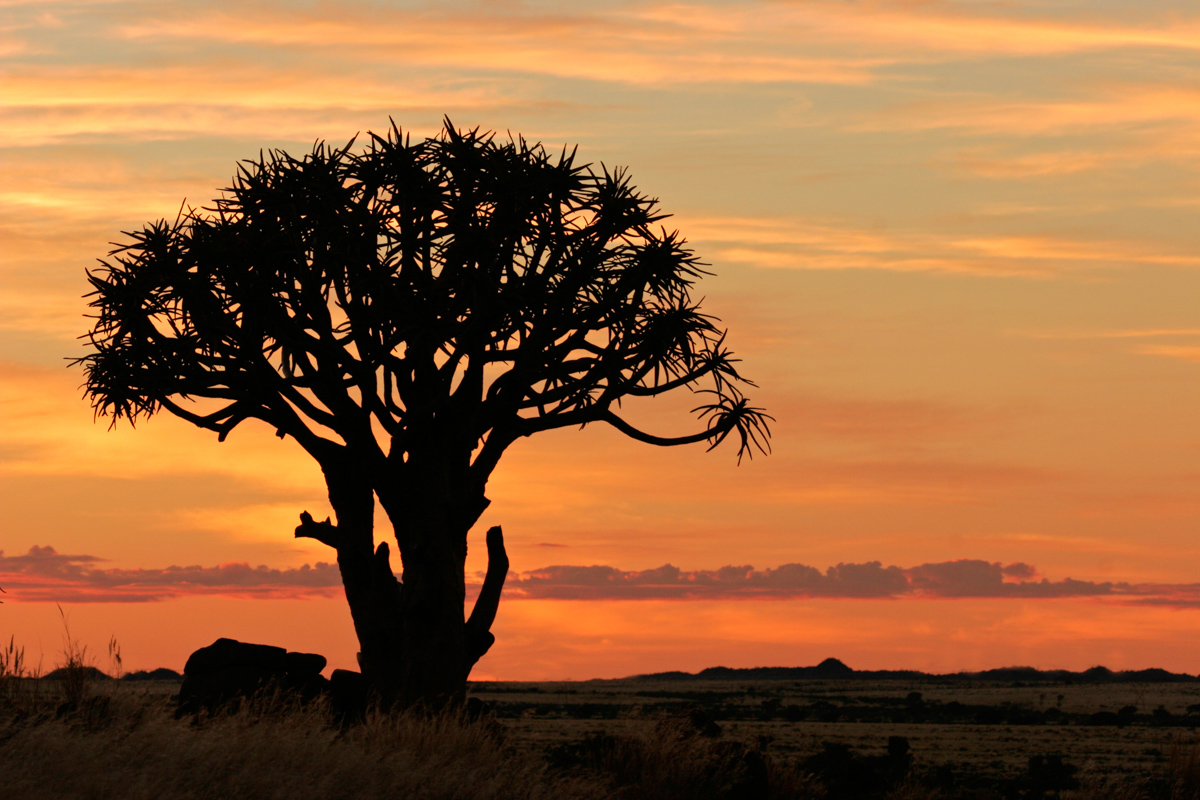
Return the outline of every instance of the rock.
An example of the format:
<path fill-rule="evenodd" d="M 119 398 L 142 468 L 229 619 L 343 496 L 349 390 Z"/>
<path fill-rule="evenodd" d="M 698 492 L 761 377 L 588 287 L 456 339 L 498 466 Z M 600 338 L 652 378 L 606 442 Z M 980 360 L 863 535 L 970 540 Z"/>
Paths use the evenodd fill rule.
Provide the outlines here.
<path fill-rule="evenodd" d="M 185 676 L 197 674 L 211 674 L 230 667 L 258 669 L 265 672 L 278 673 L 286 672 L 286 659 L 287 651 L 283 648 L 266 645 L 246 643 L 221 637 L 211 645 L 197 650 L 189 658 L 185 665 L 184 672 Z"/>
<path fill-rule="evenodd" d="M 178 700 L 180 713 L 197 713 L 202 710 L 210 710 L 251 697 L 268 688 L 292 694 L 305 703 L 329 691 L 329 683 L 320 673 L 326 664 L 326 658 L 317 654 L 288 652 L 283 648 L 222 638 L 212 644 L 194 652 L 187 661 Z"/>
<path fill-rule="evenodd" d="M 367 710 L 369 694 L 368 684 L 362 673 L 346 670 L 334 669 L 329 680 L 329 690 L 332 709 L 336 717 L 344 722 L 358 721 L 364 718 Z"/>
<path fill-rule="evenodd" d="M 293 652 L 287 652 L 285 656 L 285 669 L 289 676 L 315 675 L 321 673 L 327 665 L 327 660 L 324 656 L 316 654 Z"/>

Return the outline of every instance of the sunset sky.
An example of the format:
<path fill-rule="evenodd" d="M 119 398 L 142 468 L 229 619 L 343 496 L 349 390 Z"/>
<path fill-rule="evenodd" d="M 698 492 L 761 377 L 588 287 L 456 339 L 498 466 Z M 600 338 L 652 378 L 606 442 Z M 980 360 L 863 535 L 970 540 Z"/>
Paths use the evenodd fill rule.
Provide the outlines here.
<path fill-rule="evenodd" d="M 52 667 L 62 647 L 61 605 L 74 636 L 97 652 L 115 634 L 128 668 L 181 667 L 188 653 L 221 635 L 327 654 L 334 667 L 351 667 L 356 646 L 330 549 L 291 536 L 301 510 L 330 514 L 319 470 L 294 442 L 247 423 L 225 441 L 164 414 L 134 428 L 95 420 L 68 359 L 84 354 L 86 273 L 124 232 L 217 197 L 241 161 L 273 147 L 297 153 L 395 123 L 418 138 L 437 133 L 442 119 L 578 150 L 582 161 L 626 166 L 715 273 L 697 288 L 757 388 L 749 395 L 775 417 L 772 455 L 737 464 L 735 446 L 655 449 L 598 426 L 543 434 L 513 445 L 488 487 L 493 503 L 471 539 L 470 577 L 484 569 L 482 530 L 503 524 L 513 569 L 494 630 L 499 640 L 472 677 L 519 680 L 613 677 L 660 670 L 814 664 L 831 655 L 856 668 L 973 669 L 1006 666 L 1200 669 L 1200 14 L 1193 0 L 899 0 L 672 3 L 137 2 L 0 0 L 0 589 L 0 632 Z M 635 405 L 637 420 L 663 434 L 692 432 L 689 396 Z"/>

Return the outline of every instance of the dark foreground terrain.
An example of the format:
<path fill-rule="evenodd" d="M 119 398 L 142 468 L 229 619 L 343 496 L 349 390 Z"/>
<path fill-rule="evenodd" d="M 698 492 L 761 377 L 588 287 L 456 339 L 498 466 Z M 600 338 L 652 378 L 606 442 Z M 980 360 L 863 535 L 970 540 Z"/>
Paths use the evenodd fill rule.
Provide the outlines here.
<path fill-rule="evenodd" d="M 82 686 L 51 679 L 10 683 L 0 697 L 0 800 L 11 798 L 564 798 L 712 798 L 721 800 L 874 798 L 907 799 L 1038 798 L 1200 800 L 1200 683 L 1186 676 L 1144 683 L 1101 675 L 1097 682 L 1074 677 L 1018 680 L 935 676 L 762 679 L 742 673 L 717 673 L 705 679 L 673 674 L 614 681 L 472 684 L 473 715 L 370 717 L 362 724 L 339 724 L 319 702 L 300 709 L 286 699 L 265 697 L 223 714 L 176 717 L 170 698 L 179 689 L 176 680 L 110 681 L 91 675 Z"/>
<path fill-rule="evenodd" d="M 520 746 L 537 751 L 596 736 L 647 735 L 658 720 L 691 710 L 721 729 L 720 736 L 757 744 L 773 760 L 825 778 L 827 788 L 838 782 L 841 767 L 848 774 L 882 771 L 898 736 L 906 742 L 909 761 L 906 778 L 941 790 L 940 797 L 1032 797 L 1029 771 L 1042 771 L 1044 789 L 1082 784 L 1092 790 L 1076 796 L 1096 797 L 1096 784 L 1147 784 L 1182 766 L 1182 760 L 1195 759 L 1200 721 L 1200 682 L 1041 682 L 944 679 L 713 680 L 687 681 L 650 677 L 641 679 L 552 684 L 491 683 L 474 685 L 473 694 L 493 704 L 496 715 Z M 1200 797 L 1200 784 L 1194 794 L 1144 794 L 1148 797 Z"/>

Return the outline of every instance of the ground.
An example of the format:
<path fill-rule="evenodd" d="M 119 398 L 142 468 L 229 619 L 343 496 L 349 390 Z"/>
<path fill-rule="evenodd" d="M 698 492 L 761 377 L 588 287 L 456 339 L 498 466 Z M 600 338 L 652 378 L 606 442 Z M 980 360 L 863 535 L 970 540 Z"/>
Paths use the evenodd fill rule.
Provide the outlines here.
<path fill-rule="evenodd" d="M 698 705 L 724 730 L 722 735 L 753 743 L 766 736 L 771 757 L 796 762 L 821 750 L 825 742 L 844 743 L 864 755 L 883 755 L 892 736 L 906 737 L 916 766 L 949 766 L 957 772 L 996 777 L 1011 776 L 1025 769 L 1033 755 L 1055 755 L 1091 774 L 1144 776 L 1162 765 L 1173 744 L 1200 742 L 1200 716 L 1187 710 L 1200 702 L 1200 683 L 1025 684 L 948 681 L 777 681 L 737 682 L 626 680 L 552 683 L 474 683 L 470 693 L 493 705 L 501 723 L 514 734 L 509 740 L 532 750 L 597 734 L 650 730 L 663 714 Z M 1111 717 L 1129 706 L 1137 710 L 1132 717 Z"/>

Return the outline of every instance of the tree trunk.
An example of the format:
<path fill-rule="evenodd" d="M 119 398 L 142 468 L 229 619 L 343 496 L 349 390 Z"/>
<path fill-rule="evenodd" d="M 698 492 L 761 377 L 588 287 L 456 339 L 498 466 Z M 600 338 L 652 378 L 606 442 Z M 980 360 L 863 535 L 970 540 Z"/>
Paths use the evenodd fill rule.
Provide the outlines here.
<path fill-rule="evenodd" d="M 402 501 L 392 495 L 380 498 L 394 525 L 403 556 L 403 583 L 396 581 L 390 561 L 390 549 L 385 541 L 373 549 L 374 492 L 326 473 L 338 524 L 316 523 L 305 511 L 295 535 L 315 538 L 335 547 L 345 591 L 360 646 L 359 663 L 364 677 L 384 705 L 441 707 L 463 701 L 469 670 L 495 640 L 490 633 L 508 566 L 500 528 L 487 532 L 489 566 L 483 589 L 469 621 L 464 619 L 465 585 L 464 573 L 468 531 L 488 503 L 481 490 L 475 499 L 454 498 L 457 502 L 438 501 L 427 491 L 405 491 Z"/>
<path fill-rule="evenodd" d="M 403 560 L 403 572 L 400 611 L 400 701 L 407 705 L 422 703 L 437 707 L 463 701 L 470 670 L 491 644 L 490 625 L 499 599 L 500 587 L 507 572 L 507 558 L 503 556 L 502 536 L 498 528 L 487 534 L 499 547 L 489 546 L 489 560 L 503 561 L 503 571 L 498 575 L 489 563 L 489 590 L 477 603 L 477 607 L 491 608 L 485 626 L 475 613 L 470 627 L 464 617 L 465 591 L 465 565 L 468 533 L 488 504 L 481 485 L 473 488 L 463 477 L 436 460 L 409 471 L 411 481 L 403 493 L 380 493 L 380 498 L 393 524 Z"/>
<path fill-rule="evenodd" d="M 422 546 L 414 552 L 405 553 L 401 607 L 401 646 L 405 656 L 401 665 L 401 701 L 407 705 L 423 702 L 437 706 L 462 701 L 468 673 L 466 632 L 464 615 L 465 593 L 464 573 L 466 550 L 466 531 L 428 530 L 424 532 Z"/>

